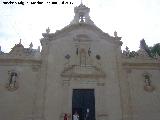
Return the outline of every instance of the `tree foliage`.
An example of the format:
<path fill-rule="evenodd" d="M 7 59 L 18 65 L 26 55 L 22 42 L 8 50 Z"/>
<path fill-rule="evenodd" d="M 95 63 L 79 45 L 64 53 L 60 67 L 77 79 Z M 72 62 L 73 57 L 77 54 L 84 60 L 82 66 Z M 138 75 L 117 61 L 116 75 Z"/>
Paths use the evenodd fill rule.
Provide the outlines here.
<path fill-rule="evenodd" d="M 140 48 L 144 49 L 151 58 L 152 56 L 152 58 L 158 55 L 160 56 L 160 43 L 158 43 L 150 47 L 149 48 L 145 41 L 143 38 L 140 42 Z"/>
<path fill-rule="evenodd" d="M 155 44 L 153 47 L 150 47 L 150 50 L 153 56 L 159 55 L 160 57 L 160 43 Z"/>
<path fill-rule="evenodd" d="M 153 57 L 152 53 L 150 49 L 146 43 L 144 39 L 143 38 L 140 42 L 140 48 L 144 49 L 150 57 Z"/>

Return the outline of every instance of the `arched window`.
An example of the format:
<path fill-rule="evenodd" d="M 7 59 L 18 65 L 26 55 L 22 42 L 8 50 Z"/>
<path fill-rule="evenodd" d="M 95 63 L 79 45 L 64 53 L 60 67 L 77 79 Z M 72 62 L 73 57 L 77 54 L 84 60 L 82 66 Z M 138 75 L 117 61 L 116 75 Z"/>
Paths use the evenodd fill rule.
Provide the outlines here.
<path fill-rule="evenodd" d="M 79 22 L 85 22 L 85 18 L 84 15 L 80 15 L 79 18 Z"/>

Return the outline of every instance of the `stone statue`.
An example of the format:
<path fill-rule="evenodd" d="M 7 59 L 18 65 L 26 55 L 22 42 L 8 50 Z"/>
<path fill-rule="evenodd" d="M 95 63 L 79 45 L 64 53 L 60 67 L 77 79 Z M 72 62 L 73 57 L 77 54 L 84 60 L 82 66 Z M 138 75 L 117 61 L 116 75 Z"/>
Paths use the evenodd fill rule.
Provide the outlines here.
<path fill-rule="evenodd" d="M 88 52 L 89 57 L 91 54 L 91 49 L 89 47 Z"/>
<path fill-rule="evenodd" d="M 79 51 L 78 47 L 76 50 L 76 54 L 78 55 Z"/>
<path fill-rule="evenodd" d="M 33 47 L 32 41 L 29 46 L 30 49 L 34 48 Z"/>
<path fill-rule="evenodd" d="M 146 86 L 151 86 L 150 76 L 148 75 L 143 76 L 145 77 L 145 80 Z"/>
<path fill-rule="evenodd" d="M 9 87 L 14 88 L 16 85 L 17 73 L 13 72 L 10 74 L 9 85 Z"/>

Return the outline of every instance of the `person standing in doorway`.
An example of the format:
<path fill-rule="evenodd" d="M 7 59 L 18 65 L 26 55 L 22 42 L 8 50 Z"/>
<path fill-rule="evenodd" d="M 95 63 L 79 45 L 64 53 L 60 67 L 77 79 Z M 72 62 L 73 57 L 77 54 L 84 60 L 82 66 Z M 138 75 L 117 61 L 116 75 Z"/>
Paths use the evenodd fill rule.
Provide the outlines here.
<path fill-rule="evenodd" d="M 77 112 L 75 112 L 73 116 L 73 120 L 79 120 L 79 116 Z"/>

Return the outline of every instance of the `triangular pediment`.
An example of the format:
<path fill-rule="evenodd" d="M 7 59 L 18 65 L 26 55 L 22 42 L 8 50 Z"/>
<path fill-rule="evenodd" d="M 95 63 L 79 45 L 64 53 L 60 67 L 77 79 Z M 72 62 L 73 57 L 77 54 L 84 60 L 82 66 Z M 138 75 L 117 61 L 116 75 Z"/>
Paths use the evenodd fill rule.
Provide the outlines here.
<path fill-rule="evenodd" d="M 87 65 L 88 66 L 84 65 L 86 66 L 74 65 L 70 65 L 72 66 L 69 66 L 62 71 L 61 75 L 62 77 L 66 77 L 71 78 L 71 77 L 80 78 L 105 78 L 106 76 L 104 72 L 99 68 L 95 66 Z"/>

